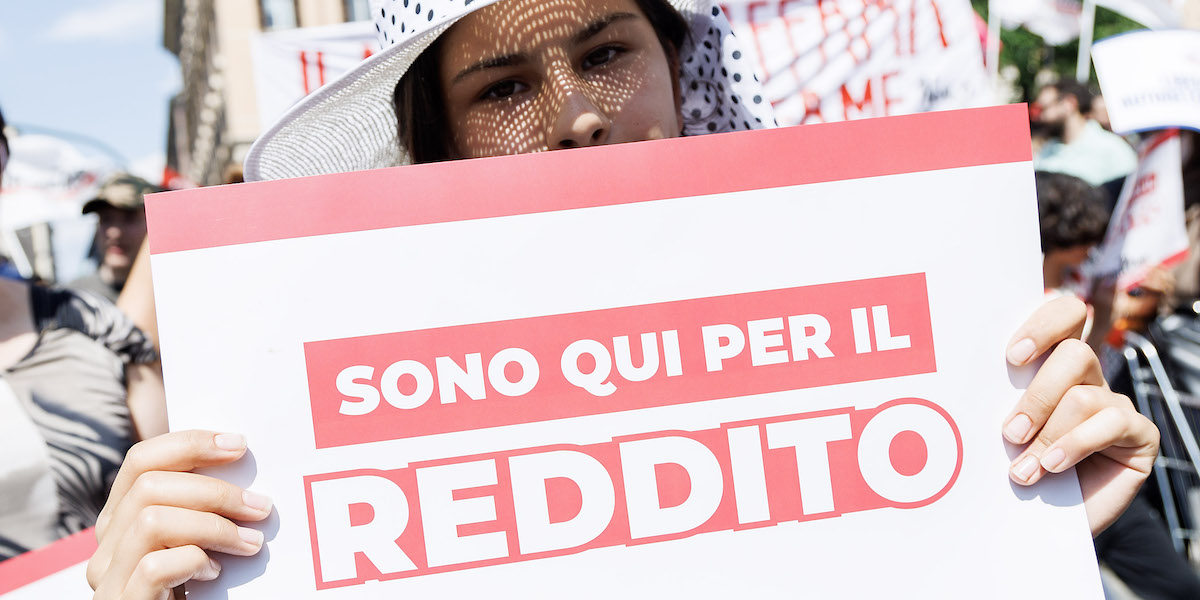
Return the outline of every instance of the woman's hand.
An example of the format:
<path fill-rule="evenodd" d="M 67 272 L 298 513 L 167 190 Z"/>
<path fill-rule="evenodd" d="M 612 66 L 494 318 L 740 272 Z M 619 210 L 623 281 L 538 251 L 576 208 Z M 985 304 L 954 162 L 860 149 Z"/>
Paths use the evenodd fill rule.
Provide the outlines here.
<path fill-rule="evenodd" d="M 1048 472 L 1059 473 L 1075 465 L 1092 534 L 1096 535 L 1110 525 L 1130 503 L 1151 469 L 1158 451 L 1159 432 L 1150 421 L 1135 410 L 1129 399 L 1110 390 L 1103 376 L 1098 359 L 1090 347 L 1078 339 L 1086 317 L 1086 306 L 1076 298 L 1059 298 L 1042 306 L 1014 335 L 1007 351 L 1008 361 L 1015 366 L 1023 366 L 1048 352 L 1046 359 L 1004 425 L 1003 434 L 1012 443 L 1029 445 L 1012 463 L 1010 477 L 1020 485 L 1033 485 Z"/>
<path fill-rule="evenodd" d="M 190 580 L 212 580 L 220 573 L 220 565 L 206 554 L 210 550 L 238 556 L 256 555 L 263 543 L 263 534 L 256 530 L 237 526 L 233 521 L 261 521 L 271 513 L 271 500 L 217 479 L 192 473 L 193 469 L 227 464 L 238 460 L 247 451 L 243 436 L 200 431 L 169 433 L 139 443 L 131 449 L 116 479 L 96 526 L 99 548 L 88 563 L 87 576 L 97 599 L 169 599 L 172 589 Z"/>

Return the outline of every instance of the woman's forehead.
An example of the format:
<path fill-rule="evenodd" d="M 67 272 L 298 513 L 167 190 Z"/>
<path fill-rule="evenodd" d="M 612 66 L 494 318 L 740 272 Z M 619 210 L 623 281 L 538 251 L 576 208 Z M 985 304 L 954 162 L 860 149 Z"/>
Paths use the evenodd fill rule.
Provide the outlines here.
<path fill-rule="evenodd" d="M 453 60 L 470 60 L 479 57 L 462 55 L 480 52 L 511 54 L 529 51 L 543 45 L 555 45 L 568 42 L 587 27 L 615 14 L 629 14 L 643 16 L 635 0 L 503 0 L 467 15 L 447 33 L 444 47 Z"/>

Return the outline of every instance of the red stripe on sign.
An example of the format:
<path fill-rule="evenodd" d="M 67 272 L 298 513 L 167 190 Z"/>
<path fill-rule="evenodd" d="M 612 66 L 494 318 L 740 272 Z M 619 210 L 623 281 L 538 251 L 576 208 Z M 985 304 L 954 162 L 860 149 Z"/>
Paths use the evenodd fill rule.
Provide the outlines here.
<path fill-rule="evenodd" d="M 355 173 L 172 192 L 150 196 L 148 203 L 152 253 L 156 254 L 320 235 L 594 207 L 852 179 L 1031 160 L 1027 110 L 1023 104 L 1007 106 L 705 136 L 517 156 L 447 162 Z"/>
<path fill-rule="evenodd" d="M 0 595 L 8 593 L 77 565 L 88 560 L 98 547 L 94 529 L 88 529 L 62 539 L 47 546 L 15 557 L 0 563 Z"/>
<path fill-rule="evenodd" d="M 925 279 L 923 273 L 866 280 L 530 318 L 306 343 L 304 347 L 316 448 L 324 448 L 666 406 L 934 372 L 936 367 Z"/>
<path fill-rule="evenodd" d="M 307 95 L 312 91 L 310 88 L 308 70 L 308 62 L 306 52 L 302 50 L 300 53 L 301 68 L 303 79 L 304 94 Z"/>

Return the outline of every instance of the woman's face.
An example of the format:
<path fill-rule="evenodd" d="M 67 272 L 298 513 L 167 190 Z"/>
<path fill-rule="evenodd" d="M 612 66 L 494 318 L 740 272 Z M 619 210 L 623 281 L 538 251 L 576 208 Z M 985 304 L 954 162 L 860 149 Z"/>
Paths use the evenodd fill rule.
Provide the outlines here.
<path fill-rule="evenodd" d="M 674 70 L 652 26 L 633 0 L 505 0 L 470 14 L 450 29 L 441 44 L 441 77 L 455 158 L 473 158 L 675 137 L 680 134 L 681 124 Z"/>

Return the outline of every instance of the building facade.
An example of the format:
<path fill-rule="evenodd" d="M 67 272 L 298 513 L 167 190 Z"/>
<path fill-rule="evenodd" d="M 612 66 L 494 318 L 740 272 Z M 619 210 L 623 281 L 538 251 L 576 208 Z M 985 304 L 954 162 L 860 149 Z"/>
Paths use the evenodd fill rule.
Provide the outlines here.
<path fill-rule="evenodd" d="M 167 166 L 195 184 L 210 185 L 236 180 L 247 149 L 265 125 L 259 121 L 251 52 L 252 37 L 262 32 L 293 28 L 326 25 L 369 18 L 368 0 L 164 0 L 164 46 L 178 57 L 182 73 L 183 89 L 171 102 L 168 133 Z"/>

